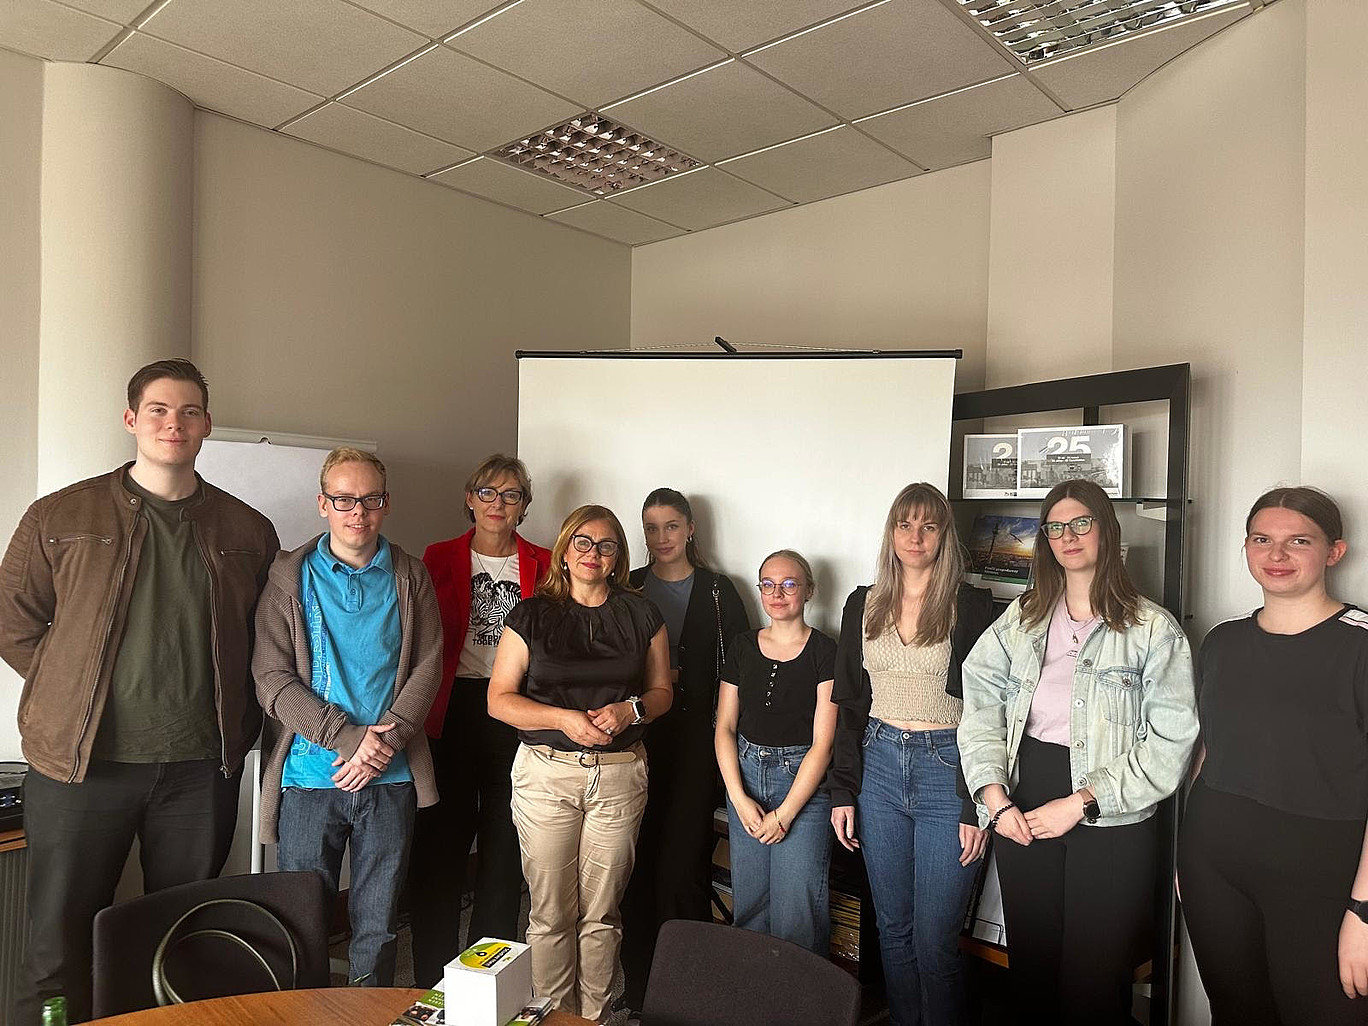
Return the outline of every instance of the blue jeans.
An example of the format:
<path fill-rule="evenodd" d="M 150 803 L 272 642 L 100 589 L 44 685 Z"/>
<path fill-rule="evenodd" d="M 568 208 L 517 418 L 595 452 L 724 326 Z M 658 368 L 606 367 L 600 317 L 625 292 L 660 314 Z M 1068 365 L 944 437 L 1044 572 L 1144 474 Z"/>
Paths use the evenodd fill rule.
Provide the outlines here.
<path fill-rule="evenodd" d="M 349 947 L 349 980 L 352 986 L 391 987 L 394 979 L 399 896 L 405 879 L 416 810 L 416 796 L 412 782 L 389 784 L 371 784 L 358 792 L 290 787 L 283 789 L 278 826 L 278 866 L 281 871 L 315 871 L 322 875 L 333 896 L 337 895 L 343 853 L 350 840 L 350 882 L 348 908 L 352 936 Z"/>
<path fill-rule="evenodd" d="M 959 940 L 978 865 L 961 866 L 958 828 L 961 806 L 955 787 L 959 760 L 955 729 L 904 731 L 870 717 L 863 738 L 863 779 L 857 807 L 857 827 L 877 918 L 886 988 L 893 1022 L 899 1026 L 959 1026 L 966 1015 Z"/>
<path fill-rule="evenodd" d="M 830 800 L 828 792 L 818 789 L 794 819 L 782 841 L 765 846 L 746 833 L 729 798 L 728 807 L 734 921 L 736 926 L 769 934 L 796 943 L 826 958 L 830 945 L 829 870 L 833 835 L 830 825 Z M 800 763 L 811 746 L 766 747 L 755 745 L 738 735 L 738 754 L 745 792 L 766 811 L 777 808 L 792 788 Z"/>

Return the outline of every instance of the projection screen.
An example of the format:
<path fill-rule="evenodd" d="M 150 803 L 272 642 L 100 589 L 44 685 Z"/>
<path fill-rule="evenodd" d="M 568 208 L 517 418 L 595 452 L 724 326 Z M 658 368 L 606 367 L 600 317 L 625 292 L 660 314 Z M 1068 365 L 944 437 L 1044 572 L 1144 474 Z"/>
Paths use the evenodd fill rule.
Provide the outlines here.
<path fill-rule="evenodd" d="M 643 499 L 654 488 L 665 485 L 682 491 L 693 504 L 703 558 L 736 582 L 755 625 L 761 623 L 755 583 L 761 558 L 777 548 L 796 548 L 812 562 L 818 587 L 807 621 L 835 636 L 844 598 L 856 585 L 870 582 L 889 503 L 904 484 L 924 479 L 945 490 L 948 469 L 954 372 L 958 352 L 781 356 L 743 353 L 673 356 L 625 351 L 611 354 L 519 354 L 519 451 L 534 479 L 534 500 L 521 531 L 528 539 L 550 546 L 566 513 L 583 503 L 608 505 L 624 523 L 634 568 L 647 560 L 639 513 Z"/>

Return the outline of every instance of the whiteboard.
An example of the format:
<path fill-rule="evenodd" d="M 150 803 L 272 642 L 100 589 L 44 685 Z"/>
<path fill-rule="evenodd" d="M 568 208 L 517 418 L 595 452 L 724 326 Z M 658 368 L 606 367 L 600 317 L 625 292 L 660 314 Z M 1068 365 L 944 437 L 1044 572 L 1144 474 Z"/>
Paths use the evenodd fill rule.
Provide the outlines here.
<path fill-rule="evenodd" d="M 692 501 L 704 558 L 735 580 L 757 624 L 759 605 L 754 586 L 762 557 L 779 548 L 796 548 L 812 562 L 819 590 L 808 610 L 808 621 L 834 635 L 845 596 L 857 585 L 871 582 L 888 507 L 902 486 L 919 479 L 945 489 L 948 471 L 955 360 L 949 357 L 697 357 L 525 356 L 519 362 L 519 451 L 534 479 L 537 496 L 520 533 L 549 546 L 569 510 L 591 501 L 610 507 L 624 524 L 634 567 L 647 561 L 639 511 L 646 495 L 659 485 L 679 489 Z"/>
<path fill-rule="evenodd" d="M 217 430 L 204 442 L 196 462 L 196 470 L 207 481 L 253 506 L 273 522 L 284 550 L 296 549 L 327 527 L 318 512 L 319 471 L 329 450 L 344 445 L 375 452 L 376 443 L 244 431 L 240 429 Z"/>

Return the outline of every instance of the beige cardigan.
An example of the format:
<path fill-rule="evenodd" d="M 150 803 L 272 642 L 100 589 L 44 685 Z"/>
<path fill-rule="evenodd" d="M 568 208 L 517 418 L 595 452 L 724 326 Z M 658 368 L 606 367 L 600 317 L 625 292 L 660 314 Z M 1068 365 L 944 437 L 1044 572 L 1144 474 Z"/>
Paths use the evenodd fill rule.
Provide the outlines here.
<path fill-rule="evenodd" d="M 301 548 L 277 554 L 257 606 L 252 667 L 257 696 L 265 716 L 262 744 L 260 831 L 263 843 L 278 843 L 277 829 L 284 762 L 296 733 L 349 759 L 364 738 L 366 726 L 351 724 L 342 709 L 321 699 L 311 688 L 311 659 L 308 628 L 299 595 L 302 562 L 318 543 L 317 536 Z M 414 782 L 419 808 L 436 804 L 438 797 L 431 755 L 423 724 L 440 682 L 443 648 L 440 613 L 430 578 L 422 562 L 391 542 L 390 546 L 398 597 L 402 635 L 393 702 L 379 722 L 397 725 L 383 736 L 386 743 L 405 752 Z"/>

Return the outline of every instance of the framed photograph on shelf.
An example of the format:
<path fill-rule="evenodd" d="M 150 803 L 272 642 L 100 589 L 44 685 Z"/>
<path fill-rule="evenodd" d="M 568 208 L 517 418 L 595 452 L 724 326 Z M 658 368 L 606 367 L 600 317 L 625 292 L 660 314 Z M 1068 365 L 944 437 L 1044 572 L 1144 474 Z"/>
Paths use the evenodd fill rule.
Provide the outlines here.
<path fill-rule="evenodd" d="M 1096 482 L 1110 497 L 1124 496 L 1126 466 L 1125 425 L 1113 424 L 1034 428 L 1023 428 L 1018 431 L 1018 496 L 1025 498 L 1044 498 L 1053 486 L 1067 480 L 1081 478 Z"/>
<path fill-rule="evenodd" d="M 967 499 L 1012 498 L 1017 496 L 1017 451 L 1018 439 L 1016 433 L 1004 434 L 968 434 L 964 438 L 962 497 Z"/>
<path fill-rule="evenodd" d="M 975 519 L 967 541 L 969 556 L 968 574 L 970 583 L 990 588 L 995 598 L 1010 600 L 1022 594 L 1029 585 L 1034 548 L 1039 534 L 1039 519 L 1035 517 L 979 514 Z"/>

